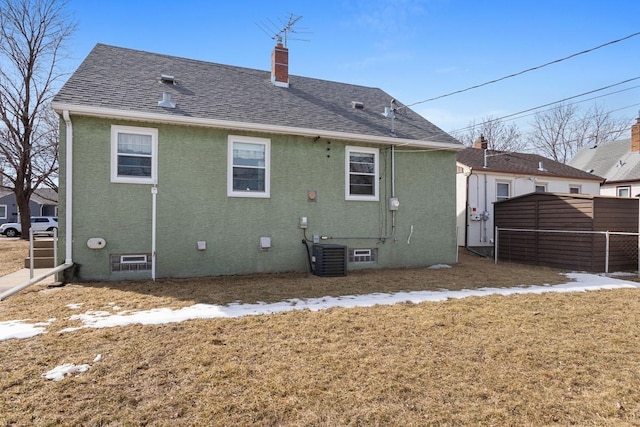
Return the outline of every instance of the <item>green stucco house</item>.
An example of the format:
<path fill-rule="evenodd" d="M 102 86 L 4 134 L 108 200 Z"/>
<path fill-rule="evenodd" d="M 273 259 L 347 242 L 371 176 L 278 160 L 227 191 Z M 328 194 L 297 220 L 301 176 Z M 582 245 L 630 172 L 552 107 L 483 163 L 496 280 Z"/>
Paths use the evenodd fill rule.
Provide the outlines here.
<path fill-rule="evenodd" d="M 54 98 L 53 107 L 61 119 L 60 146 L 59 261 L 77 265 L 77 280 L 110 280 L 240 274 L 263 272 L 312 271 L 319 275 L 339 275 L 358 268 L 418 267 L 456 261 L 456 152 L 464 147 L 458 141 L 380 89 L 288 75 L 288 50 L 279 43 L 272 52 L 272 72 L 217 64 L 98 44 Z"/>

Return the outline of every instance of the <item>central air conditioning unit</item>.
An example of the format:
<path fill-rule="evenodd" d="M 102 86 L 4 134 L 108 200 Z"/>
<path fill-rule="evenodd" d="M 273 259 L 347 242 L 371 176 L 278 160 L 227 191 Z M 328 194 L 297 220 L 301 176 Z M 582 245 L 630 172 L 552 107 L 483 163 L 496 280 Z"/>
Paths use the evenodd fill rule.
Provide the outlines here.
<path fill-rule="evenodd" d="M 314 244 L 313 247 L 314 271 L 315 275 L 324 277 L 343 276 L 347 276 L 347 247 L 343 245 L 331 244 Z"/>

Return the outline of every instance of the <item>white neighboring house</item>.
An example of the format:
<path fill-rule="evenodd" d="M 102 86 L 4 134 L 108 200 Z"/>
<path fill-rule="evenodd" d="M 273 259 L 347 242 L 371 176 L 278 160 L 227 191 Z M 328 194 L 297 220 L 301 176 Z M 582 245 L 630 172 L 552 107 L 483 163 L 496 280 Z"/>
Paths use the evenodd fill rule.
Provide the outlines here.
<path fill-rule="evenodd" d="M 486 254 L 492 254 L 494 239 L 493 202 L 537 191 L 558 193 L 599 194 L 602 178 L 556 161 L 534 154 L 488 150 L 485 143 L 478 141 L 473 147 L 457 152 L 457 213 L 458 245 L 474 249 Z"/>
<path fill-rule="evenodd" d="M 589 171 L 606 179 L 599 190 L 601 195 L 624 197 L 640 197 L 640 116 L 631 127 L 631 138 L 589 147 L 583 147 L 567 164 L 585 171 Z"/>

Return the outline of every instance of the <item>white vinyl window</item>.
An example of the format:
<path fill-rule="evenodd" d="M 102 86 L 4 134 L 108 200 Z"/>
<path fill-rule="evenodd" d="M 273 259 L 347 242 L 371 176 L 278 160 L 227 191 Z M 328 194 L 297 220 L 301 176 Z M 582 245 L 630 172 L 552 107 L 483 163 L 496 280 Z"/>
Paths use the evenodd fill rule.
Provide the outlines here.
<path fill-rule="evenodd" d="M 546 192 L 547 190 L 547 185 L 545 184 L 536 184 L 535 187 L 535 191 L 538 192 Z"/>
<path fill-rule="evenodd" d="M 379 201 L 379 150 L 375 148 L 347 146 L 345 153 L 345 200 Z"/>
<path fill-rule="evenodd" d="M 154 184 L 157 183 L 157 157 L 158 135 L 157 129 L 114 125 L 111 129 L 111 182 L 122 183 Z"/>
<path fill-rule="evenodd" d="M 506 182 L 498 182 L 496 185 L 496 200 L 498 201 L 505 200 L 510 198 L 510 183 Z"/>
<path fill-rule="evenodd" d="M 617 187 L 617 196 L 620 197 L 630 197 L 630 188 L 629 186 L 625 186 L 623 187 Z"/>
<path fill-rule="evenodd" d="M 0 205 L 0 219 L 7 219 L 7 205 Z"/>
<path fill-rule="evenodd" d="M 266 198 L 270 197 L 270 139 L 261 138 L 229 135 L 228 141 L 227 193 L 229 197 L 243 197 Z"/>
<path fill-rule="evenodd" d="M 570 185 L 569 188 L 569 193 L 572 194 L 580 194 L 581 192 L 581 186 L 577 185 Z"/>

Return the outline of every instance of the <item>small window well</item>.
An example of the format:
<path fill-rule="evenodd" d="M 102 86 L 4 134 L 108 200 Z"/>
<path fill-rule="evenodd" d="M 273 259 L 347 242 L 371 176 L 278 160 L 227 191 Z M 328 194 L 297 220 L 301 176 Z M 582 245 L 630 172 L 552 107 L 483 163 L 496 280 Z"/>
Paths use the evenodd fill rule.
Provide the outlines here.
<path fill-rule="evenodd" d="M 111 272 L 134 271 L 144 271 L 151 270 L 151 253 L 145 254 L 112 254 L 110 257 Z"/>
<path fill-rule="evenodd" d="M 369 263 L 377 261 L 377 248 L 363 248 L 359 249 L 350 249 L 348 253 L 348 259 L 350 263 Z"/>

